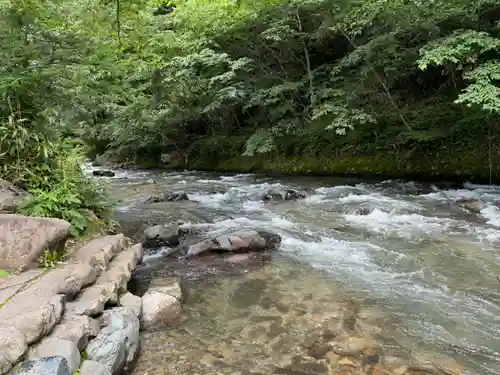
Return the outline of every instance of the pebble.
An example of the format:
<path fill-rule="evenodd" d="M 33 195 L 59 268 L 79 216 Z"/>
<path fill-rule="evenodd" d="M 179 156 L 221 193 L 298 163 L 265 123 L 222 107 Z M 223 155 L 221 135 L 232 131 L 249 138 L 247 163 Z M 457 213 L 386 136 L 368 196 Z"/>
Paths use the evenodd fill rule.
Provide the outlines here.
<path fill-rule="evenodd" d="M 308 355 L 316 359 L 319 359 L 325 357 L 325 356 L 331 349 L 331 345 L 327 343 L 320 342 L 316 342 L 310 347 L 308 351 Z"/>
<path fill-rule="evenodd" d="M 379 363 L 380 359 L 379 355 L 376 349 L 372 347 L 367 347 L 369 348 L 365 348 L 362 352 L 363 356 L 363 364 L 366 365 L 374 365 L 378 363 Z"/>
<path fill-rule="evenodd" d="M 370 375 L 393 375 L 393 372 L 391 371 L 381 364 L 376 364 L 372 366 L 369 366 L 368 369 L 367 374 Z"/>
<path fill-rule="evenodd" d="M 393 374 L 396 375 L 405 375 L 407 373 L 408 369 L 408 367 L 406 366 L 402 366 L 393 370 Z"/>
<path fill-rule="evenodd" d="M 364 338 L 350 337 L 344 341 L 338 341 L 332 342 L 332 347 L 334 352 L 341 355 L 350 356 L 355 356 L 362 352 L 366 347 L 372 346 L 370 340 Z"/>

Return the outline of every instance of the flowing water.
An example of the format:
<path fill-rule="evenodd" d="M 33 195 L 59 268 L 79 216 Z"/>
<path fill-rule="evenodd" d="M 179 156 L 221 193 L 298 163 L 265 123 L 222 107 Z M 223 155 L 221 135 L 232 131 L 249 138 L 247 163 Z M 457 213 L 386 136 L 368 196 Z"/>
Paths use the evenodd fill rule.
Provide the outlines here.
<path fill-rule="evenodd" d="M 500 190 L 490 186 L 443 190 L 431 185 L 392 181 L 374 182 L 327 178 L 274 178 L 257 175 L 222 175 L 194 172 L 129 172 L 118 172 L 112 181 L 117 197 L 121 198 L 117 216 L 126 222 L 136 215 L 140 220 L 158 223 L 175 211 L 188 222 L 190 211 L 215 224 L 207 226 L 209 233 L 220 233 L 228 229 L 252 227 L 275 232 L 282 236 L 282 246 L 270 261 L 235 275 L 189 278 L 184 321 L 176 327 L 145 334 L 142 353 L 134 374 L 327 374 L 327 361 L 311 353 L 311 343 L 315 340 L 318 326 L 326 319 L 344 314 L 343 325 L 347 326 L 345 315 L 356 315 L 366 331 L 377 337 L 383 363 L 451 359 L 460 365 L 464 374 L 485 375 L 500 374 L 500 284 L 496 277 L 500 274 L 500 213 L 494 204 L 500 197 Z M 140 200 L 149 193 L 147 184 L 140 183 L 152 178 L 156 180 L 155 189 L 186 191 L 192 201 L 148 208 L 145 219 L 139 214 Z M 262 195 L 268 188 L 310 189 L 311 195 L 303 201 L 261 202 Z M 153 283 L 162 283 L 162 265 L 167 262 L 159 251 L 146 256 L 145 265 L 157 265 L 150 275 Z M 454 202 L 464 198 L 481 199 L 485 204 L 478 216 L 461 210 Z M 364 216 L 351 213 L 357 207 L 370 207 L 374 211 Z"/>

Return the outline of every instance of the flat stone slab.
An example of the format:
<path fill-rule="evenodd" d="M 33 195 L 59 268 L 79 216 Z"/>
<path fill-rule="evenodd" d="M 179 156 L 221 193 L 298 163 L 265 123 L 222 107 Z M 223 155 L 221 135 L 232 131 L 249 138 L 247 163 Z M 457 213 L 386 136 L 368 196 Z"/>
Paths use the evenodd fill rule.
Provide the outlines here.
<path fill-rule="evenodd" d="M 103 283 L 84 288 L 95 283 L 99 273 L 106 269 L 110 260 L 128 244 L 129 240 L 121 234 L 116 236 L 106 236 L 88 243 L 76 251 L 72 259 L 73 263 L 61 265 L 47 272 L 39 269 L 26 271 L 16 276 L 11 276 L 0 281 L 0 375 L 6 372 L 25 354 L 28 345 L 36 342 L 48 335 L 61 320 L 67 304 L 66 300 L 73 298 L 84 289 L 84 293 L 78 297 L 86 302 L 79 305 L 87 316 L 102 312 L 107 301 L 117 294 L 124 282 L 123 278 L 113 278 L 111 282 Z M 95 322 L 86 317 L 70 319 L 72 313 L 67 313 L 68 318 L 63 320 L 61 328 L 57 329 L 52 338 L 71 341 L 81 348 L 93 337 L 99 334 Z M 130 267 L 135 267 L 138 257 L 137 247 L 133 247 L 120 257 L 113 272 L 118 274 L 117 270 L 121 270 L 130 278 Z M 92 294 L 92 298 L 81 298 Z M 88 302 L 97 301 L 93 305 Z M 88 255 L 82 252 L 88 250 Z"/>
<path fill-rule="evenodd" d="M 110 260 L 118 253 L 130 245 L 130 240 L 122 234 L 112 235 L 100 237 L 92 240 L 83 246 L 75 250 L 71 257 L 74 263 L 80 263 L 89 264 L 101 271 L 107 270 Z"/>
<path fill-rule="evenodd" d="M 99 333 L 100 327 L 98 321 L 87 316 L 79 315 L 71 315 L 67 312 L 60 323 L 54 327 L 47 339 L 53 338 L 70 341 L 75 343 L 79 350 L 83 350 L 88 343 L 89 339 L 93 338 Z"/>
<path fill-rule="evenodd" d="M 43 273 L 43 269 L 32 269 L 24 272 L 18 275 L 12 276 L 7 277 L 0 279 L 0 290 L 11 287 L 22 287 L 28 282 L 32 280 Z"/>
<path fill-rule="evenodd" d="M 71 226 L 69 222 L 59 219 L 49 218 L 29 217 L 20 215 L 4 214 L 0 214 L 0 268 L 10 272 L 30 268 L 34 268 L 38 266 L 38 260 L 47 248 L 51 249 L 62 246 L 69 234 Z"/>
<path fill-rule="evenodd" d="M 66 309 L 69 314 L 76 315 L 94 316 L 102 312 L 107 302 L 110 300 L 111 296 L 117 293 L 117 284 L 113 283 L 102 285 L 93 285 L 86 289 L 79 295 L 75 301 L 67 303 Z"/>
<path fill-rule="evenodd" d="M 129 243 L 129 239 L 121 235 L 103 237 L 88 243 L 73 254 L 72 263 L 61 265 L 49 271 L 37 270 L 29 270 L 17 276 L 11 276 L 1 280 L 0 291 L 0 374 L 6 373 L 24 356 L 28 349 L 28 345 L 36 343 L 46 336 L 40 344 L 48 340 L 70 343 L 79 350 L 83 349 L 91 339 L 99 334 L 99 322 L 89 317 L 102 312 L 106 303 L 110 301 L 117 303 L 119 296 L 126 292 L 126 287 L 132 271 L 143 256 L 141 244 L 122 250 Z M 42 352 L 37 357 L 55 357 L 62 353 Z M 72 370 L 73 364 L 68 360 L 67 366 Z M 67 302 L 75 297 L 75 301 Z M 85 254 L 82 249 L 89 252 Z"/>
<path fill-rule="evenodd" d="M 84 286 L 96 280 L 92 267 L 78 264 L 76 265 L 63 265 L 57 268 L 36 276 L 29 281 L 25 283 L 23 287 L 18 288 L 15 294 L 8 297 L 8 302 L 4 298 L 2 307 L 0 309 L 0 325 L 5 321 L 31 313 L 39 310 L 48 303 L 52 304 L 52 298 L 57 295 L 66 295 L 70 296 L 76 294 Z M 24 278 L 23 274 L 13 278 L 9 283 L 14 283 L 17 278 Z M 16 288 L 21 284 L 17 283 Z M 16 290 L 11 288 L 10 291 Z"/>
<path fill-rule="evenodd" d="M 6 325 L 2 327 L 0 325 L 0 374 L 5 374 L 19 361 L 27 350 L 28 346 L 25 337 L 22 332 L 12 326 Z"/>
<path fill-rule="evenodd" d="M 116 255 L 109 265 L 109 269 L 105 271 L 97 278 L 96 283 L 88 288 L 84 289 L 76 299 L 66 305 L 67 309 L 71 314 L 80 315 L 95 316 L 103 311 L 107 302 L 118 304 L 119 300 L 119 296 L 127 291 L 127 284 L 131 277 L 131 273 L 141 259 L 143 254 L 141 244 L 137 244 L 123 251 Z"/>

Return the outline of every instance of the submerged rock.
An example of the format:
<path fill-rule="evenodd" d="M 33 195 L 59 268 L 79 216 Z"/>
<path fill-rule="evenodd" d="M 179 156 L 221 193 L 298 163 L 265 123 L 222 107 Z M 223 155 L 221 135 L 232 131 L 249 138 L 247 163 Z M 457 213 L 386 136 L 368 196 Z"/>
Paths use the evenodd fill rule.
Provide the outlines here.
<path fill-rule="evenodd" d="M 180 285 L 177 279 L 172 279 L 171 285 L 154 287 L 147 291 L 142 298 L 142 308 L 141 317 L 142 329 L 149 330 L 159 324 L 168 324 L 177 320 L 182 312 L 181 300 L 182 296 Z"/>
<path fill-rule="evenodd" d="M 235 253 L 248 252 L 256 252 L 277 249 L 281 244 L 281 238 L 279 235 L 268 232 L 253 230 L 241 230 L 207 239 L 197 243 L 189 247 L 186 254 L 188 258 L 201 255 L 201 254 L 209 252 L 231 252 Z"/>
<path fill-rule="evenodd" d="M 269 201 L 290 200 L 294 200 L 306 198 L 307 194 L 305 192 L 292 189 L 281 190 L 275 189 L 269 189 L 265 194 L 263 198 L 264 201 Z"/>
<path fill-rule="evenodd" d="M 185 201 L 189 200 L 189 198 L 186 192 L 166 192 L 159 195 L 152 195 L 147 198 L 144 202 L 146 204 L 151 203 L 170 202 L 181 201 Z"/>
<path fill-rule="evenodd" d="M 468 213 L 475 214 L 475 215 L 479 214 L 484 207 L 484 203 L 482 201 L 474 199 L 461 199 L 456 202 L 456 205 L 464 211 Z"/>
<path fill-rule="evenodd" d="M 333 341 L 330 343 L 332 346 L 332 351 L 337 354 L 347 356 L 357 356 L 367 348 L 370 348 L 374 346 L 372 341 L 368 338 L 358 337 L 348 337 L 344 338 L 339 338 L 340 340 Z"/>
<path fill-rule="evenodd" d="M 0 179 L 0 213 L 14 213 L 24 201 L 30 198 L 32 196 L 27 192 L 18 188 L 11 183 L 5 180 Z"/>
<path fill-rule="evenodd" d="M 115 175 L 115 173 L 113 171 L 109 170 L 95 170 L 91 173 L 93 173 L 93 176 L 100 177 L 114 177 Z"/>
<path fill-rule="evenodd" d="M 178 227 L 169 226 L 165 225 L 156 225 L 147 228 L 144 233 L 143 246 L 147 248 L 161 247 L 164 246 L 171 247 L 175 247 L 179 245 L 182 233 Z"/>
<path fill-rule="evenodd" d="M 359 207 L 349 212 L 350 215 L 366 216 L 372 213 L 373 211 L 373 209 L 368 207 Z"/>

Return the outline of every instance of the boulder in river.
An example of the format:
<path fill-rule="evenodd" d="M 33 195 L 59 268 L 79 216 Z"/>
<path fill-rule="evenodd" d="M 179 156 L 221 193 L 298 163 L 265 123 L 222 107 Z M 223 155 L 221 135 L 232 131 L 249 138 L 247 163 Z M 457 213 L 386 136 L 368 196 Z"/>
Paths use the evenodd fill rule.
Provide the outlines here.
<path fill-rule="evenodd" d="M 94 170 L 93 173 L 94 176 L 99 177 L 114 177 L 115 175 L 115 173 L 113 171 L 109 170 Z"/>
<path fill-rule="evenodd" d="M 481 210 L 484 208 L 484 204 L 482 201 L 475 199 L 461 199 L 456 202 L 456 205 L 466 212 L 472 214 L 480 214 Z"/>
<path fill-rule="evenodd" d="M 165 192 L 159 195 L 152 195 L 147 198 L 144 203 L 146 204 L 149 203 L 171 202 L 189 200 L 187 193 L 183 192 Z"/>
<path fill-rule="evenodd" d="M 177 320 L 180 316 L 182 312 L 182 308 L 181 304 L 182 294 L 181 288 L 178 279 L 172 277 L 170 285 L 160 286 L 151 288 L 146 292 L 142 298 L 141 325 L 143 329 L 147 330 L 151 329 L 159 324 L 168 324 Z"/>
<path fill-rule="evenodd" d="M 307 194 L 305 192 L 292 189 L 281 190 L 277 189 L 269 189 L 265 194 L 263 198 L 264 201 L 271 201 L 290 200 L 294 200 L 306 198 Z"/>
<path fill-rule="evenodd" d="M 155 225 L 147 228 L 144 232 L 143 246 L 147 248 L 152 248 L 165 246 L 170 247 L 175 247 L 179 245 L 179 241 L 182 233 L 178 227 L 166 225 Z"/>
<path fill-rule="evenodd" d="M 239 230 L 223 235 L 206 239 L 190 246 L 187 250 L 186 256 L 189 258 L 209 252 L 230 252 L 234 253 L 249 252 L 256 252 L 277 249 L 281 244 L 281 237 L 276 234 L 268 232 L 255 230 Z"/>
<path fill-rule="evenodd" d="M 359 207 L 349 212 L 350 215 L 365 216 L 366 216 L 372 213 L 373 211 L 373 209 L 368 207 Z"/>
<path fill-rule="evenodd" d="M 20 215 L 0 214 L 0 269 L 4 269 L 8 271 L 12 271 L 22 268 L 28 268 L 38 266 L 38 260 L 46 249 L 58 249 L 63 246 L 69 234 L 71 226 L 69 222 L 60 219 L 29 217 Z"/>
<path fill-rule="evenodd" d="M 18 188 L 11 183 L 5 180 L 0 179 L 0 213 L 14 213 L 23 202 L 31 197 L 29 193 L 23 190 Z"/>

